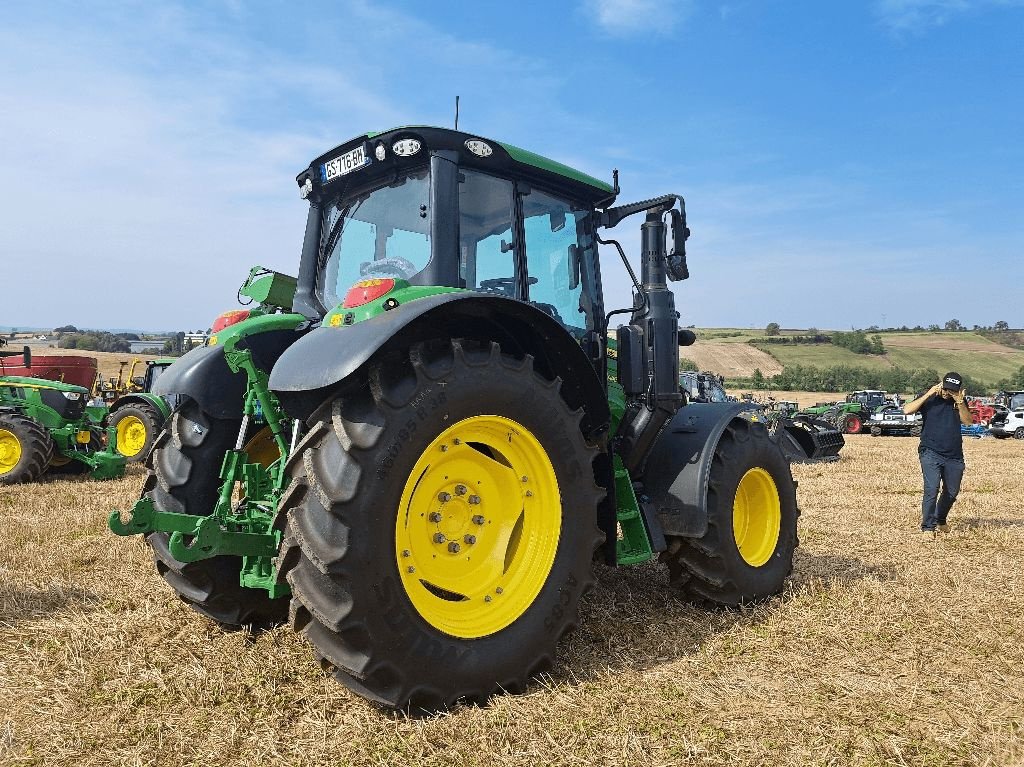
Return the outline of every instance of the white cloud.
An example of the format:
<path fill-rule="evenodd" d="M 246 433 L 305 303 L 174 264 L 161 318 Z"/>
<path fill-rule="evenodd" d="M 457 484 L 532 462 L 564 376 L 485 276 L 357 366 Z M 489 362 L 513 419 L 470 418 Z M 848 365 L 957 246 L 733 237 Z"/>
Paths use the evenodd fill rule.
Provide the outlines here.
<path fill-rule="evenodd" d="M 993 7 L 1001 7 L 1024 6 L 1023 0 L 877 0 L 876 13 L 883 25 L 895 33 L 920 34 L 931 28 L 944 25 L 957 16 L 967 13 Z"/>
<path fill-rule="evenodd" d="M 642 35 L 651 35 L 664 36 L 670 34 L 692 11 L 692 0 L 585 0 L 584 9 L 601 29 L 607 33 L 619 37 L 626 37 Z"/>

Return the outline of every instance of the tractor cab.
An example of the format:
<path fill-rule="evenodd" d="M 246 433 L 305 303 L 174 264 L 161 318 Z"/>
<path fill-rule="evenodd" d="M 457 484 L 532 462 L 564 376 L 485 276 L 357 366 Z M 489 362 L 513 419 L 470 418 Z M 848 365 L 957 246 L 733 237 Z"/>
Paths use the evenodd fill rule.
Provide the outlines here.
<path fill-rule="evenodd" d="M 608 205 L 616 196 L 611 185 L 547 159 L 506 144 L 446 129 L 416 127 L 364 135 L 317 158 L 298 178 L 301 193 L 313 202 L 306 232 L 316 238 L 315 264 L 306 267 L 313 280 L 301 279 L 295 309 L 317 317 L 346 302 L 350 289 L 359 282 L 378 280 L 374 297 L 397 279 L 415 286 L 434 286 L 471 290 L 523 300 L 542 310 L 577 337 L 601 325 L 602 315 L 599 268 L 594 233 L 597 223 L 596 205 Z"/>
<path fill-rule="evenodd" d="M 875 390 L 863 390 L 861 391 L 856 391 L 847 396 L 847 402 L 855 402 L 861 404 L 864 410 L 871 414 L 875 410 L 888 404 L 888 400 L 885 391 Z"/>

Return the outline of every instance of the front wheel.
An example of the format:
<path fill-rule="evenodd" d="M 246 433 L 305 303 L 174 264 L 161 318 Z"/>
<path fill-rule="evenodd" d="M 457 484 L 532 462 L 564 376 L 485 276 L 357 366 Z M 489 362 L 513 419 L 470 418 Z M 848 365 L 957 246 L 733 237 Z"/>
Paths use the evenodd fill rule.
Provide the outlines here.
<path fill-rule="evenodd" d="M 1018 427 L 1014 433 L 1014 437 L 1019 440 L 1024 440 L 1024 427 Z"/>
<path fill-rule="evenodd" d="M 596 484 L 592 465 L 598 453 L 580 432 L 581 410 L 571 411 L 560 394 L 560 384 L 535 373 L 530 357 L 519 359 L 502 353 L 498 345 L 443 341 L 419 345 L 408 356 L 378 360 L 363 387 L 328 402 L 312 418 L 310 431 L 288 464 L 294 481 L 282 502 L 288 521 L 279 567 L 293 590 L 292 620 L 337 679 L 361 695 L 391 707 L 431 711 L 446 708 L 461 699 L 482 700 L 498 690 L 521 691 L 529 680 L 552 665 L 557 639 L 577 625 L 579 597 L 592 585 L 591 559 L 602 538 L 596 524 L 596 508 L 604 493 Z"/>
<path fill-rule="evenodd" d="M 164 419 L 158 409 L 151 404 L 133 403 L 118 408 L 109 418 L 109 425 L 116 429 L 116 451 L 126 458 L 129 463 L 145 461 L 159 432 Z"/>
<path fill-rule="evenodd" d="M 762 424 L 734 417 L 720 437 L 712 459 L 706 499 L 707 529 L 701 538 L 670 537 L 668 550 L 660 557 L 668 564 L 671 581 L 692 601 L 711 605 L 732 606 L 763 600 L 780 592 L 792 568 L 794 551 L 797 545 L 797 519 L 799 514 L 794 483 L 788 462 Z"/>

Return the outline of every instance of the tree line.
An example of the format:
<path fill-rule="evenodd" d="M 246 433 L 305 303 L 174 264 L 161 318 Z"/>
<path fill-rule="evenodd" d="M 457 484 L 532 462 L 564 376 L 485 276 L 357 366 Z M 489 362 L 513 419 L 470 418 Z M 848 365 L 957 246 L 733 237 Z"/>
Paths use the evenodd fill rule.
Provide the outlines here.
<path fill-rule="evenodd" d="M 941 376 L 940 372 L 934 369 L 906 369 L 897 367 L 879 370 L 856 366 L 840 365 L 823 368 L 795 364 L 786 366 L 782 372 L 772 376 L 765 376 L 759 369 L 755 369 L 751 377 L 729 379 L 726 384 L 731 387 L 740 388 L 840 392 L 868 389 L 877 389 L 895 393 L 916 393 L 924 391 L 939 381 Z M 994 387 L 999 390 L 1024 390 L 1024 365 L 1009 377 L 998 382 Z M 979 394 L 992 390 L 991 385 L 964 374 L 964 384 L 970 394 Z"/>

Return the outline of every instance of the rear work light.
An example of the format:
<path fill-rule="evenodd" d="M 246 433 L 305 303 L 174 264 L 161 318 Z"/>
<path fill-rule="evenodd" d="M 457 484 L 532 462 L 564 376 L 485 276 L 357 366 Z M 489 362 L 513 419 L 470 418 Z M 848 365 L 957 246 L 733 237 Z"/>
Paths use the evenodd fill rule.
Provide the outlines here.
<path fill-rule="evenodd" d="M 345 308 L 355 308 L 373 301 L 389 293 L 395 286 L 395 280 L 389 278 L 364 280 L 356 283 L 348 290 L 342 305 Z"/>
<path fill-rule="evenodd" d="M 230 310 L 219 315 L 214 321 L 211 328 L 211 333 L 216 333 L 231 325 L 238 323 L 248 318 L 250 314 L 250 310 Z"/>

